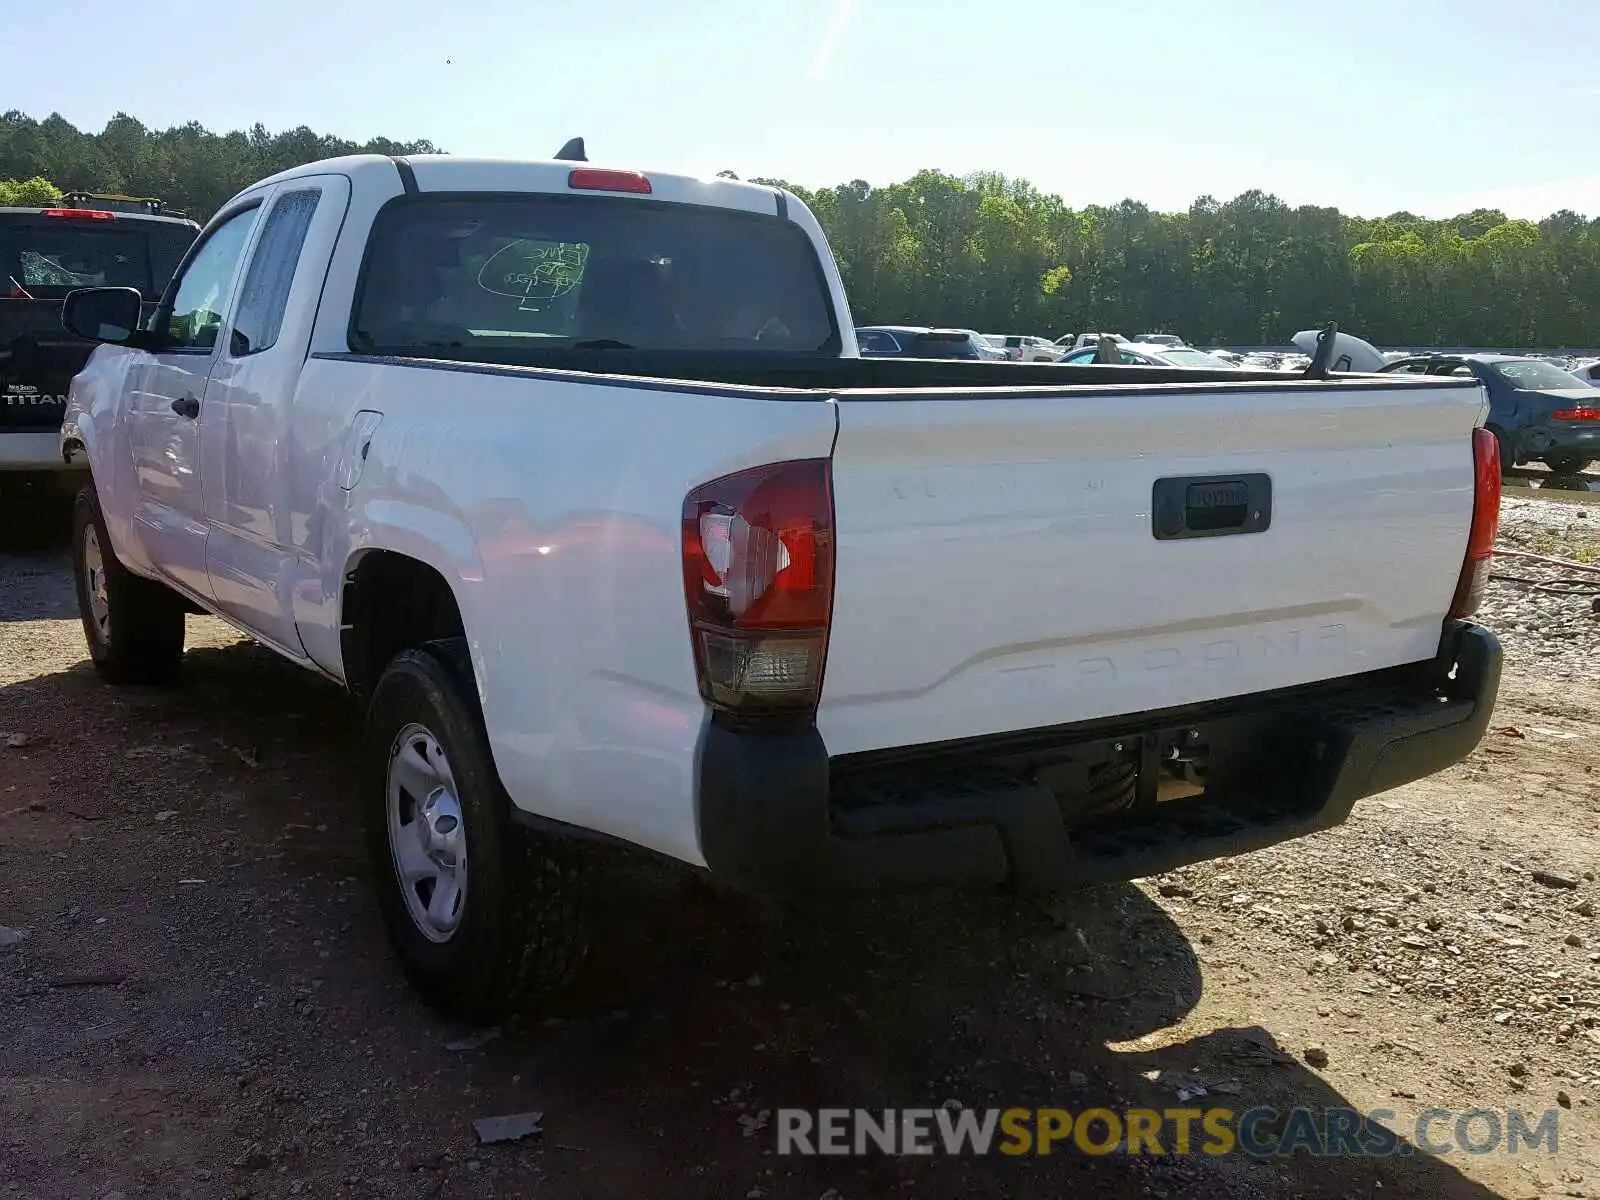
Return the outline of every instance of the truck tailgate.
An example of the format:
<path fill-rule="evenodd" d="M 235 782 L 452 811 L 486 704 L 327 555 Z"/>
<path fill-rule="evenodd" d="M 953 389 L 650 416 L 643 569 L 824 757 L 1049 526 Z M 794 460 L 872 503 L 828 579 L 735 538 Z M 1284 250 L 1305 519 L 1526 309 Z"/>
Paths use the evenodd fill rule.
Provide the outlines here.
<path fill-rule="evenodd" d="M 0 298 L 0 432 L 52 430 L 60 426 L 72 378 L 85 365 L 95 345 L 67 334 L 61 327 L 61 300 L 32 300 Z"/>
<path fill-rule="evenodd" d="M 1473 509 L 1472 430 L 1487 409 L 1482 389 L 1470 381 L 1400 383 L 1350 378 L 1336 383 L 1181 385 L 987 395 L 841 393 L 833 475 L 837 536 L 836 592 L 818 726 L 832 755 L 912 745 L 1152 711 L 1371 671 L 1433 657 L 1461 568 Z"/>

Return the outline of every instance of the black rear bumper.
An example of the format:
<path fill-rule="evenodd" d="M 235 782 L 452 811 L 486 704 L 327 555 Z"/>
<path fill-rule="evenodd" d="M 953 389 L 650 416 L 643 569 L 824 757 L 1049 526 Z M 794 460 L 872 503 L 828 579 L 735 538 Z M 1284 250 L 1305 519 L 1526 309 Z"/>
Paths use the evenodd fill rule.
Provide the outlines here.
<path fill-rule="evenodd" d="M 785 896 L 837 890 L 967 882 L 1010 882 L 1027 891 L 1057 891 L 1156 874 L 1195 862 L 1243 853 L 1340 824 L 1357 800 L 1436 772 L 1470 755 L 1489 724 L 1500 679 L 1501 647 L 1492 633 L 1474 624 L 1451 623 L 1436 661 L 1304 688 L 1096 723 L 831 760 L 816 729 L 782 733 L 739 731 L 708 723 L 698 751 L 698 815 L 701 849 L 714 876 L 751 893 Z M 1136 773 L 1140 785 L 1111 810 L 1084 814 L 1060 783 L 1104 768 Z M 1209 750 L 1203 793 L 1187 799 L 1156 799 L 1161 763 L 1192 744 Z"/>
<path fill-rule="evenodd" d="M 1524 457 L 1536 459 L 1564 456 L 1594 459 L 1600 458 L 1600 423 L 1575 423 L 1550 421 L 1542 424 L 1528 427 L 1519 433 L 1519 452 Z"/>

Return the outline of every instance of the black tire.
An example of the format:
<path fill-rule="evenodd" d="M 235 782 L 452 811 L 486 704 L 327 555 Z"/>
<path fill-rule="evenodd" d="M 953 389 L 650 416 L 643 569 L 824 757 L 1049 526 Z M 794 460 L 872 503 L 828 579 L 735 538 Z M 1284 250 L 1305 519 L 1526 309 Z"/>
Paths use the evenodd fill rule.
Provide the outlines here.
<path fill-rule="evenodd" d="M 180 671 L 185 639 L 185 600 L 163 585 L 131 573 L 115 556 L 92 482 L 79 491 L 73 505 L 72 544 L 75 592 L 91 661 L 102 678 L 114 684 L 163 684 L 173 681 Z M 90 536 L 98 553 L 106 608 L 104 624 L 95 615 L 88 564 Z"/>
<path fill-rule="evenodd" d="M 580 966 L 587 949 L 586 866 L 582 849 L 568 840 L 534 833 L 511 822 L 512 806 L 494 768 L 464 640 L 452 639 L 400 652 L 382 673 L 368 703 L 362 756 L 361 793 L 367 850 L 384 921 L 406 977 L 431 1005 L 452 1017 L 484 1023 L 540 1002 L 559 992 Z M 447 759 L 466 839 L 467 881 L 456 927 L 441 941 L 426 936 L 410 911 L 389 834 L 389 768 L 402 732 L 419 725 L 434 738 Z"/>

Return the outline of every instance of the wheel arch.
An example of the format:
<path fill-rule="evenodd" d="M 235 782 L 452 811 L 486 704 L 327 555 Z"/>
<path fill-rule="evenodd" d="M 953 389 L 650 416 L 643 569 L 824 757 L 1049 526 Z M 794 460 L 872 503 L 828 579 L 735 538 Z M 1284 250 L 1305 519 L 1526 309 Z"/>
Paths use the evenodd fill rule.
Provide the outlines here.
<path fill-rule="evenodd" d="M 463 608 L 448 575 L 434 564 L 403 550 L 371 547 L 356 550 L 348 557 L 342 578 L 339 608 L 339 645 L 345 685 L 359 698 L 367 698 L 386 665 L 401 651 L 435 641 L 466 636 Z"/>

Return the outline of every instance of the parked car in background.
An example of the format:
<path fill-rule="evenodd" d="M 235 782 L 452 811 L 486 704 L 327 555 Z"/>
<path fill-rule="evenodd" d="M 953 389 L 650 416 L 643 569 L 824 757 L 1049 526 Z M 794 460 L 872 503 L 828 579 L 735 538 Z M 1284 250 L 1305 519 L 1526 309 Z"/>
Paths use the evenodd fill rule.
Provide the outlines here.
<path fill-rule="evenodd" d="M 1577 364 L 1569 369 L 1573 375 L 1593 387 L 1600 387 L 1600 360 Z"/>
<path fill-rule="evenodd" d="M 82 467 L 64 463 L 59 448 L 58 433 L 72 378 L 88 360 L 96 344 L 65 332 L 61 322 L 63 299 L 73 289 L 88 286 L 119 286 L 137 289 L 148 316 L 199 229 L 198 223 L 166 211 L 158 201 L 74 192 L 53 207 L 0 207 L 0 484 L 50 480 L 68 471 L 74 487 Z"/>
<path fill-rule="evenodd" d="M 1005 351 L 991 343 L 986 336 L 972 329 L 963 329 L 958 331 L 966 334 L 980 359 L 1002 361 L 1008 357 Z"/>
<path fill-rule="evenodd" d="M 1118 343 L 1129 343 L 1129 339 L 1120 334 L 1096 332 L 1087 332 L 1078 335 L 1070 341 L 1072 349 L 1096 348 L 1103 337 L 1110 337 Z M 1064 343 L 1058 341 L 1058 345 Z"/>
<path fill-rule="evenodd" d="M 1336 331 L 1328 360 L 1329 370 L 1347 372 L 1376 372 L 1392 360 L 1370 342 L 1344 331 Z M 1311 356 L 1317 353 L 1323 331 L 1318 329 L 1309 329 L 1296 332 L 1291 340 L 1301 353 L 1284 355 L 1278 362 L 1281 369 L 1300 369 L 1311 361 Z"/>
<path fill-rule="evenodd" d="M 1013 361 L 1037 362 L 1058 362 L 1064 354 L 1063 350 L 1044 338 L 1030 335 L 1003 335 L 1000 347 L 1007 358 Z"/>
<path fill-rule="evenodd" d="M 1163 333 L 1147 333 L 1138 335 L 1134 340 L 1141 344 L 1162 345 L 1172 347 L 1182 347 L 1187 346 L 1186 342 L 1176 335 Z"/>
<path fill-rule="evenodd" d="M 899 357 L 978 360 L 995 356 L 981 354 L 966 330 L 909 326 L 865 326 L 856 328 L 856 340 L 861 355 L 867 357 Z"/>
<path fill-rule="evenodd" d="M 1158 344 L 1120 342 L 1118 348 L 1122 365 L 1147 365 L 1189 367 L 1211 369 L 1233 369 L 1236 364 L 1189 347 L 1174 347 Z M 1065 364 L 1082 365 L 1095 363 L 1098 347 L 1090 347 L 1070 353 L 1060 361 Z"/>
<path fill-rule="evenodd" d="M 1522 356 L 1468 354 L 1464 355 L 1418 355 L 1393 361 L 1380 368 L 1381 373 L 1416 375 L 1472 376 L 1484 385 L 1491 406 L 1486 424 L 1499 442 L 1502 468 L 1530 461 L 1542 461 L 1558 474 L 1579 472 L 1600 457 L 1600 399 L 1585 380 L 1546 361 Z"/>

